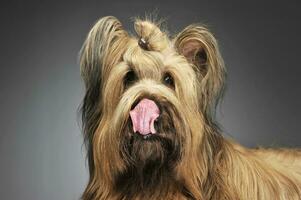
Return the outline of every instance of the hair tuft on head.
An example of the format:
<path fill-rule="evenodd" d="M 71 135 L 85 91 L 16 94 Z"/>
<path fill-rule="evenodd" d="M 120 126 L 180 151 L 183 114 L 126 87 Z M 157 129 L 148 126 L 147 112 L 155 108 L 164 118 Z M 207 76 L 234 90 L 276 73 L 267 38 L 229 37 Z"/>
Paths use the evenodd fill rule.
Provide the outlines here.
<path fill-rule="evenodd" d="M 168 47 L 169 45 L 169 41 L 168 37 L 166 33 L 160 30 L 160 26 L 159 23 L 156 23 L 146 19 L 147 20 L 136 19 L 134 26 L 134 27 L 139 39 L 138 42 L 139 46 L 145 50 L 158 51 L 162 51 Z"/>

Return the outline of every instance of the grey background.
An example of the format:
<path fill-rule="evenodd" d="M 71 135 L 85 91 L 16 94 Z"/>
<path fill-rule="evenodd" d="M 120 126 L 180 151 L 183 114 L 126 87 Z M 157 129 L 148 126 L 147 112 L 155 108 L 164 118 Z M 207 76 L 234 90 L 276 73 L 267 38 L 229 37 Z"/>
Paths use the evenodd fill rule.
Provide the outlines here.
<path fill-rule="evenodd" d="M 84 94 L 83 85 L 80 78 L 77 60 L 78 52 L 85 37 L 94 22 L 101 16 L 110 15 L 117 16 L 127 27 L 133 29 L 129 17 L 143 15 L 147 11 L 158 9 L 159 16 L 167 18 L 168 26 L 173 34 L 192 22 L 202 22 L 208 25 L 218 38 L 228 71 L 228 87 L 222 107 L 219 111 L 219 119 L 227 135 L 233 137 L 242 144 L 251 147 L 260 145 L 265 146 L 277 146 L 300 147 L 301 91 L 300 67 L 301 25 L 300 1 L 201 1 L 138 1 L 84 1 L 80 2 L 28 1 L 2 1 L 0 16 L 1 24 L 0 64 L 0 122 L 1 126 L 0 137 L 0 189 L 1 199 L 19 200 L 69 200 L 78 199 L 87 181 L 88 176 L 80 128 L 77 122 L 77 109 Z"/>

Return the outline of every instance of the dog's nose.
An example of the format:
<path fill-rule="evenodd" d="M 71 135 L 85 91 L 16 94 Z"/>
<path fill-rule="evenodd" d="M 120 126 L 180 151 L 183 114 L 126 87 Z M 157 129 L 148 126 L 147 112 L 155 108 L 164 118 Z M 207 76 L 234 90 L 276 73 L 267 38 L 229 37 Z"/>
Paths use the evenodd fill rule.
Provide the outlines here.
<path fill-rule="evenodd" d="M 156 132 L 155 125 L 155 121 L 158 119 L 160 111 L 156 103 L 152 100 L 145 98 L 144 97 L 130 112 L 130 117 L 132 121 L 133 129 L 134 132 L 137 132 L 142 135 L 153 134 L 157 133 Z"/>

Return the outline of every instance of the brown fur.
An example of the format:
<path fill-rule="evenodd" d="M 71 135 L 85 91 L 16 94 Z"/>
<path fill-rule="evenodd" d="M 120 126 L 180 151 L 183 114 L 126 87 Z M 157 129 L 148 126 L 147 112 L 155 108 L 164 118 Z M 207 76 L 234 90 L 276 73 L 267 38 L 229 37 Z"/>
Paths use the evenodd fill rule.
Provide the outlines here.
<path fill-rule="evenodd" d="M 82 113 L 85 141 L 88 153 L 90 176 L 89 182 L 82 196 L 83 200 L 109 199 L 116 200 L 162 199 L 167 200 L 195 199 L 202 200 L 231 200 L 235 199 L 247 200 L 266 199 L 281 200 L 301 199 L 301 150 L 294 149 L 249 149 L 223 137 L 214 117 L 215 108 L 224 88 L 225 70 L 216 39 L 208 29 L 203 26 L 195 24 L 189 26 L 172 38 L 155 23 L 150 20 L 136 20 L 135 27 L 138 37 L 131 36 L 122 27 L 121 23 L 114 17 L 109 16 L 99 20 L 90 31 L 82 48 L 80 58 L 81 73 L 86 87 L 86 92 L 82 107 Z M 145 97 L 152 99 L 160 106 L 160 123 L 157 127 L 159 133 L 148 140 L 140 138 L 132 131 L 129 113 L 135 103 Z M 166 74 L 173 78 L 173 85 L 168 85 L 163 81 Z M 141 37 L 145 42 L 142 49 L 138 42 Z M 131 75 L 131 81 L 127 83 L 127 77 Z"/>

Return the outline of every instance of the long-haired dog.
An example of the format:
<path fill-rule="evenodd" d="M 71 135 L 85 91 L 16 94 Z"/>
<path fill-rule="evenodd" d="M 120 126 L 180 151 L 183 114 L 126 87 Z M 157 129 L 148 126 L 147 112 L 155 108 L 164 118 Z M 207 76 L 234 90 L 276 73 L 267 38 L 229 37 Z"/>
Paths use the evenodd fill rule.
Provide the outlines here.
<path fill-rule="evenodd" d="M 81 110 L 82 112 L 83 128 L 88 157 L 90 177 L 88 184 L 82 196 L 82 200 L 97 200 L 101 199 L 124 200 L 156 199 L 169 200 L 191 199 L 200 200 L 282 200 L 301 199 L 301 151 L 296 149 L 251 149 L 245 148 L 223 137 L 214 117 L 215 109 L 224 88 L 225 70 L 216 39 L 208 29 L 198 24 L 192 24 L 172 38 L 154 21 L 137 19 L 134 25 L 138 38 L 129 34 L 115 17 L 109 16 L 99 20 L 90 31 L 80 52 L 80 67 L 86 90 Z"/>

